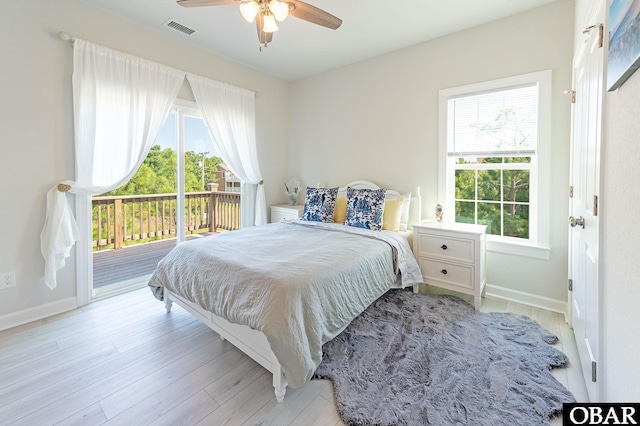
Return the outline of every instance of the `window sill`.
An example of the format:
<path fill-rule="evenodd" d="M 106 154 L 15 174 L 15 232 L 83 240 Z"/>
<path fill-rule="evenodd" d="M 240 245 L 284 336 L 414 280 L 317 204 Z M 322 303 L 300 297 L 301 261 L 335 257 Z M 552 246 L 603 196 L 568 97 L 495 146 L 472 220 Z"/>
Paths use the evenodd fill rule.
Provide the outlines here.
<path fill-rule="evenodd" d="M 514 255 L 531 258 L 544 260 L 548 260 L 550 257 L 551 248 L 528 243 L 511 242 L 491 240 L 487 235 L 487 251 L 505 254 Z"/>

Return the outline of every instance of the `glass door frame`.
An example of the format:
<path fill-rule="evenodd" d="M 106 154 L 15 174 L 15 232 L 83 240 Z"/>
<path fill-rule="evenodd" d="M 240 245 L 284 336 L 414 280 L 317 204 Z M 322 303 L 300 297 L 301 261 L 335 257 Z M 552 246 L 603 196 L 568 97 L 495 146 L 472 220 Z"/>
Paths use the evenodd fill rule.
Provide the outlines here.
<path fill-rule="evenodd" d="M 78 307 L 83 306 L 95 300 L 117 294 L 117 291 L 94 295 L 93 280 L 92 219 L 92 197 L 88 195 L 82 195 L 76 194 L 76 204 L 75 208 L 80 238 L 76 245 L 76 302 Z M 168 114 L 174 113 L 176 118 L 176 139 L 177 143 L 176 150 L 176 191 L 177 195 L 176 204 L 176 212 L 182 212 L 176 215 L 176 245 L 186 240 L 185 223 L 185 184 L 184 180 L 185 174 L 185 141 L 184 116 L 203 118 L 201 113 L 195 102 L 180 99 L 176 99 Z"/>

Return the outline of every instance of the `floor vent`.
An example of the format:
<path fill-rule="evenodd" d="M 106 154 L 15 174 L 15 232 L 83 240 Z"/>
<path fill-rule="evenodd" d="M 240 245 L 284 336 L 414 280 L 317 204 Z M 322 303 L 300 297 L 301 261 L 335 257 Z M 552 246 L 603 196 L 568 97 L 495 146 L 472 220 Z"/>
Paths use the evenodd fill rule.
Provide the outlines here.
<path fill-rule="evenodd" d="M 186 26 L 185 26 L 170 19 L 163 23 L 163 25 L 183 33 L 189 35 L 193 34 L 196 31 Z"/>

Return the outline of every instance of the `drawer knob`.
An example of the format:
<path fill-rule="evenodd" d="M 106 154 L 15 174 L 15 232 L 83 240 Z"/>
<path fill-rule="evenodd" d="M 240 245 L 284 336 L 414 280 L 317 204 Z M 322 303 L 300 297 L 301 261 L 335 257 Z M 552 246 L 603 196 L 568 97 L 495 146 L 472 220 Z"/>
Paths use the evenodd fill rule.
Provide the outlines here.
<path fill-rule="evenodd" d="M 443 244 L 441 247 L 441 249 L 446 250 L 447 250 L 448 246 L 447 248 L 447 245 Z"/>
<path fill-rule="evenodd" d="M 445 275 L 449 272 L 445 269 L 442 269 L 441 272 L 441 273 Z"/>

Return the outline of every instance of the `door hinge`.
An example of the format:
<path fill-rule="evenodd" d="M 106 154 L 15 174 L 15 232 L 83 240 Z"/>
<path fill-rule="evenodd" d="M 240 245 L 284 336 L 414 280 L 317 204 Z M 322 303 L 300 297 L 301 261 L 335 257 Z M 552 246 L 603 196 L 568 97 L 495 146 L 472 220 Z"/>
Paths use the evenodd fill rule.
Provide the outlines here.
<path fill-rule="evenodd" d="M 598 47 L 601 48 L 603 47 L 604 31 L 603 25 L 602 23 L 597 27 L 599 28 L 598 41 Z"/>
<path fill-rule="evenodd" d="M 571 103 L 575 103 L 576 101 L 576 91 L 574 90 L 566 90 L 565 89 L 564 94 L 568 94 L 571 95 Z"/>
<path fill-rule="evenodd" d="M 592 29 L 598 29 L 598 48 L 602 48 L 603 46 L 604 29 L 602 23 L 598 24 L 592 25 L 583 30 L 583 34 L 590 33 Z"/>
<path fill-rule="evenodd" d="M 572 198 L 573 198 L 574 188 L 575 187 L 571 186 L 569 188 L 569 197 Z"/>
<path fill-rule="evenodd" d="M 595 195 L 593 197 L 593 214 L 594 216 L 598 216 L 598 197 L 599 196 Z"/>
<path fill-rule="evenodd" d="M 592 361 L 591 368 L 591 378 L 592 382 L 596 382 L 597 376 L 597 365 L 596 361 Z"/>
<path fill-rule="evenodd" d="M 572 279 L 568 279 L 568 290 L 571 291 L 573 290 L 573 283 Z"/>

